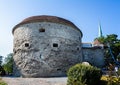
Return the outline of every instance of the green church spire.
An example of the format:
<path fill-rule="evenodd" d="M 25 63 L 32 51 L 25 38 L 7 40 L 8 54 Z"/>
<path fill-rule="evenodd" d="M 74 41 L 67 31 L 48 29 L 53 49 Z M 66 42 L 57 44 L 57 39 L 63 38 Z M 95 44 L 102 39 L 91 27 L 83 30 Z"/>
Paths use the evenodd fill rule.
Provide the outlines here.
<path fill-rule="evenodd" d="M 102 37 L 103 36 L 102 33 L 101 24 L 99 22 L 98 33 L 98 37 Z"/>

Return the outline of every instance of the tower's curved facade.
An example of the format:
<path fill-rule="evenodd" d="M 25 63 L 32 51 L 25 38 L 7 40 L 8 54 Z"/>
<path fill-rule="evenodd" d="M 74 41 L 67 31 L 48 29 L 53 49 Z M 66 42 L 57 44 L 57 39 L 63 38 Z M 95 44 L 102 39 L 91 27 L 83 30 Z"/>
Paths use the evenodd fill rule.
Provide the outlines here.
<path fill-rule="evenodd" d="M 13 48 L 14 53 L 14 57 L 15 65 L 14 72 L 16 76 L 31 77 L 41 77 L 60 76 L 65 76 L 67 71 L 69 67 L 77 63 L 80 63 L 82 60 L 81 43 L 82 33 L 79 28 L 78 28 L 71 22 L 62 18 L 61 18 L 54 16 L 48 16 L 42 15 L 44 16 L 36 16 L 30 17 L 24 20 L 20 23 L 16 25 L 13 29 L 14 41 L 14 50 Z"/>

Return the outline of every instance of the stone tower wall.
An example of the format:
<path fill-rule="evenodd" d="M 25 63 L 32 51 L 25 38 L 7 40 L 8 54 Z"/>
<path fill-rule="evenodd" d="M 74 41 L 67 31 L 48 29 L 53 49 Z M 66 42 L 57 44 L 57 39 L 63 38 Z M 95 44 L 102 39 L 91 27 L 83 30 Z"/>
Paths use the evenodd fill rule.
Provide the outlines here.
<path fill-rule="evenodd" d="M 82 48 L 83 54 L 83 58 L 84 56 L 83 61 L 87 61 L 88 62 L 94 66 L 99 67 L 100 68 L 104 66 L 104 50 L 102 48 L 98 47 L 90 47 L 92 48 L 88 47 L 90 48 L 84 47 Z"/>
<path fill-rule="evenodd" d="M 14 59 L 16 66 L 17 69 L 15 70 L 14 68 L 15 75 L 21 75 L 25 77 L 39 77 L 58 76 L 65 76 L 68 69 L 71 66 L 82 61 L 81 42 L 81 32 L 77 30 L 70 26 L 57 23 L 47 22 L 32 22 L 34 23 L 29 23 L 23 24 L 17 27 L 14 31 L 14 50 L 13 48 L 14 54 Z"/>

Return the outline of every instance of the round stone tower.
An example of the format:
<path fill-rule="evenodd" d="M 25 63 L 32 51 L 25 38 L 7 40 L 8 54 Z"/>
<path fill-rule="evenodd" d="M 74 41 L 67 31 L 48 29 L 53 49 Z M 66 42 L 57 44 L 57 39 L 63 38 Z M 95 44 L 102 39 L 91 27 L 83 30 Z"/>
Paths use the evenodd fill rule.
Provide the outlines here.
<path fill-rule="evenodd" d="M 71 66 L 82 61 L 81 42 L 82 33 L 79 28 L 78 28 L 71 22 L 65 19 L 54 16 L 48 16 L 44 15 L 42 16 L 35 16 L 27 18 L 18 24 L 14 27 L 12 32 L 14 36 L 14 50 L 13 48 L 14 54 L 14 58 L 13 56 L 15 63 L 14 68 L 14 72 L 15 76 L 32 77 L 44 77 L 61 76 L 65 76 L 68 69 Z"/>

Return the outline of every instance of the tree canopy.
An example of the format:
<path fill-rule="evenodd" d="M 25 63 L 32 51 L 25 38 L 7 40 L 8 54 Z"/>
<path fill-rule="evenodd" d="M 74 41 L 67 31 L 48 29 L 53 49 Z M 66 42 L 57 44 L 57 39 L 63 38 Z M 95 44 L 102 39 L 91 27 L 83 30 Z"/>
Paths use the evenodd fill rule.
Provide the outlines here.
<path fill-rule="evenodd" d="M 2 66 L 2 62 L 3 56 L 0 56 L 0 66 Z"/>
<path fill-rule="evenodd" d="M 5 74 L 5 72 L 2 65 L 3 61 L 3 56 L 0 56 L 0 76 L 6 75 Z"/>
<path fill-rule="evenodd" d="M 112 53 L 115 59 L 116 59 L 120 52 L 120 39 L 118 39 L 118 35 L 114 34 L 111 34 L 109 35 L 96 38 L 98 41 L 106 46 L 108 46 L 109 45 Z M 105 49 L 105 57 L 108 62 L 113 62 L 110 51 L 109 49 Z"/>
<path fill-rule="evenodd" d="M 5 72 L 9 73 L 8 74 L 13 72 L 13 53 L 10 53 L 10 55 L 9 53 L 5 59 L 5 64 L 4 62 L 3 67 L 5 71 Z"/>

